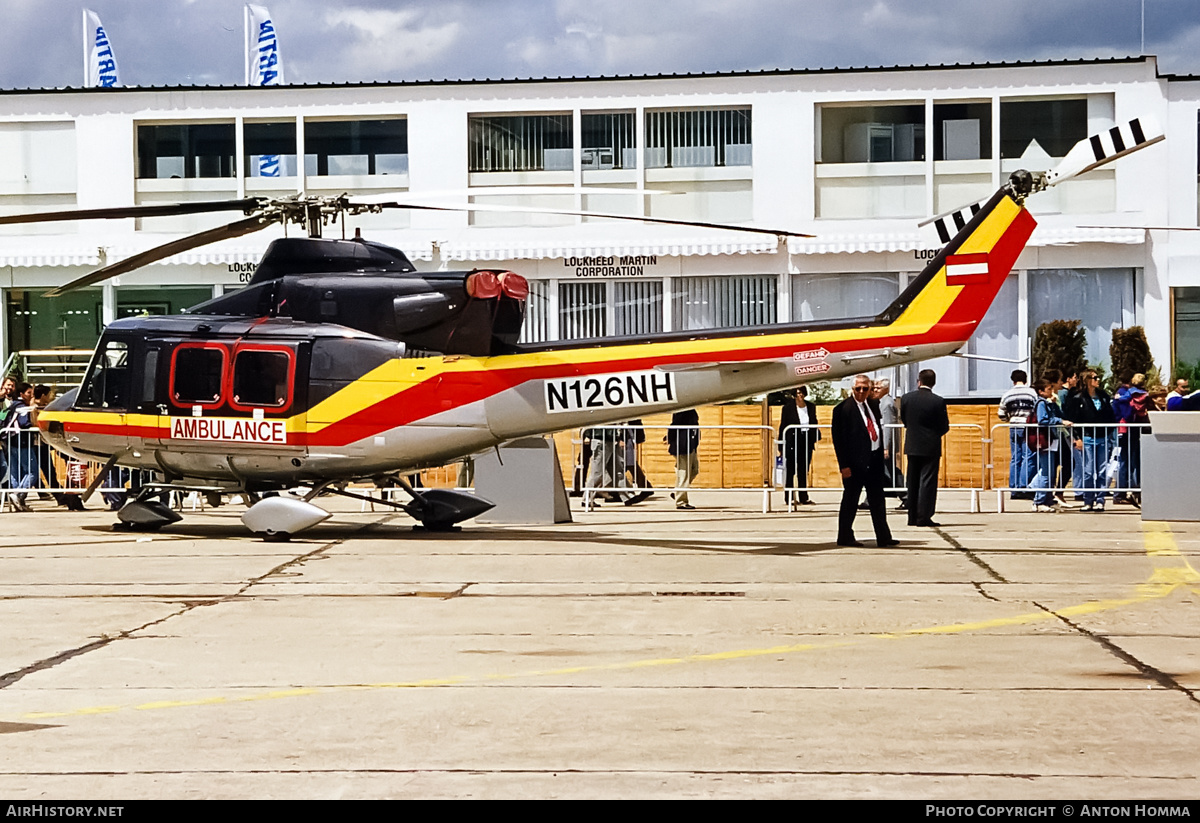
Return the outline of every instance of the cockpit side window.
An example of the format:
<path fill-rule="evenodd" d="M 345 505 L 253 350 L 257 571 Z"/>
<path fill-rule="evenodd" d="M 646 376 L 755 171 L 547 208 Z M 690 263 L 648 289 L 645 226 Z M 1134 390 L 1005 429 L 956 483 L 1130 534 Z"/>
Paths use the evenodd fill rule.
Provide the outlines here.
<path fill-rule="evenodd" d="M 130 375 L 129 348 L 125 341 L 109 340 L 97 351 L 77 397 L 76 406 L 81 408 L 126 409 L 129 401 Z"/>

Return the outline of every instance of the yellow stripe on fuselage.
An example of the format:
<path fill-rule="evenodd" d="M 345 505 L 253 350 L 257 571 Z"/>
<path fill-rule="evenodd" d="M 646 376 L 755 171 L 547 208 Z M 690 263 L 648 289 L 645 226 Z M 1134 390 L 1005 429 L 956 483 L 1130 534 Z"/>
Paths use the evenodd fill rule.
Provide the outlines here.
<path fill-rule="evenodd" d="M 739 360 L 755 360 L 759 349 L 792 346 L 797 350 L 845 341 L 850 334 L 863 347 L 882 339 L 928 334 L 941 320 L 964 286 L 947 286 L 944 266 L 892 325 L 850 330 L 842 329 L 644 343 L 564 349 L 483 357 L 452 357 L 388 361 L 312 408 L 309 414 L 308 432 L 314 433 L 418 384 L 451 375 L 517 370 L 554 368 L 565 374 L 600 363 L 620 371 L 623 361 L 648 359 L 676 362 L 704 362 L 719 352 L 724 360 L 730 360 L 729 352 L 740 352 Z M 961 245 L 957 253 L 988 252 L 995 246 L 1022 209 L 1009 198 L 1003 198 L 979 226 Z"/>

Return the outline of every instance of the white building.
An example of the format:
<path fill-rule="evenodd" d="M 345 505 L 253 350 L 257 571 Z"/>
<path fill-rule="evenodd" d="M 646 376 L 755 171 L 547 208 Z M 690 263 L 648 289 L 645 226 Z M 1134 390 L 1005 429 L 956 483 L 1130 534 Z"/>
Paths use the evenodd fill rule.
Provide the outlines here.
<path fill-rule="evenodd" d="M 504 267 L 531 279 L 527 339 L 572 338 L 875 314 L 938 249 L 917 231 L 917 220 L 989 196 L 1015 168 L 1048 169 L 1079 139 L 1135 117 L 1153 116 L 1166 128 L 1168 141 L 1029 200 L 1040 226 L 970 349 L 976 354 L 1018 360 L 1039 322 L 1081 318 L 1089 332 L 1089 360 L 1104 362 L 1112 327 L 1145 325 L 1157 361 L 1200 360 L 1200 235 L 1125 227 L 1197 225 L 1197 133 L 1200 80 L 1158 76 L 1154 58 L 1116 60 L 856 70 L 779 71 L 695 76 L 262 87 L 0 91 L 0 214 L 262 195 L 399 191 L 413 197 L 475 189 L 474 202 L 573 208 L 739 223 L 809 232 L 817 237 L 781 243 L 774 236 L 524 213 L 396 212 L 348 218 L 345 229 L 404 249 L 420 268 Z M 91 347 L 104 323 L 124 314 L 174 312 L 244 283 L 277 228 L 183 253 L 95 288 L 48 300 L 42 291 L 159 243 L 240 217 L 226 214 L 0 226 L 0 279 L 5 306 L 0 325 L 0 362 L 22 348 Z M 954 359 L 938 363 L 939 389 L 956 396 L 997 396 L 1008 384 L 1009 362 Z"/>

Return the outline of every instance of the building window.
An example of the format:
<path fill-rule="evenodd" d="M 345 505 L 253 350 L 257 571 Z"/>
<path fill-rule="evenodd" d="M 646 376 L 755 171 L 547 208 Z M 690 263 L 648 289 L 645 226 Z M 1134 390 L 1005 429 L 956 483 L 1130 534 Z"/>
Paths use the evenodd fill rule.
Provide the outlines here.
<path fill-rule="evenodd" d="M 967 353 L 977 356 L 967 359 L 967 391 L 971 394 L 1000 395 L 1011 386 L 1010 374 L 1015 366 L 1014 361 L 1028 354 L 1026 345 L 1021 344 L 1019 336 L 1020 321 L 1019 274 L 1014 272 L 1009 275 L 967 345 Z"/>
<path fill-rule="evenodd" d="M 1022 158 L 1031 151 L 1036 157 L 1038 147 L 1051 157 L 1063 157 L 1077 142 L 1088 137 L 1087 99 L 1000 102 L 1000 150 L 1002 159 Z"/>
<path fill-rule="evenodd" d="M 889 306 L 899 294 L 899 275 L 892 273 L 850 273 L 792 275 L 792 317 L 795 322 L 821 321 L 848 318 L 872 318 Z"/>
<path fill-rule="evenodd" d="M 924 105 L 877 105 L 873 106 L 823 106 L 819 108 L 820 163 L 877 163 L 923 161 L 925 157 Z"/>
<path fill-rule="evenodd" d="M 1173 297 L 1174 358 L 1176 362 L 1193 366 L 1200 363 L 1200 287 L 1181 287 L 1172 289 Z"/>
<path fill-rule="evenodd" d="M 609 336 L 631 336 L 657 333 L 663 331 L 663 281 L 659 279 L 580 282 L 559 282 L 558 287 L 558 338 L 564 340 L 599 338 Z M 532 337 L 528 339 L 548 339 Z"/>
<path fill-rule="evenodd" d="M 1107 364 L 1113 328 L 1133 325 L 1135 313 L 1134 268 L 1109 268 L 1105 269 L 1042 269 L 1029 271 L 1028 298 L 1031 334 L 1040 324 L 1053 320 L 1080 320 L 1087 336 L 1086 361 L 1092 364 Z"/>
<path fill-rule="evenodd" d="M 951 103 L 935 104 L 933 110 L 934 159 L 940 161 L 992 159 L 992 107 L 990 102 L 972 103 Z"/>
<path fill-rule="evenodd" d="M 470 116 L 468 122 L 468 172 L 516 172 L 573 170 L 573 144 L 572 116 L 567 114 L 546 115 Z"/>
<path fill-rule="evenodd" d="M 673 281 L 672 311 L 674 329 L 680 331 L 716 328 L 766 325 L 777 322 L 777 277 L 773 275 L 739 275 L 732 276 L 684 277 Z"/>
<path fill-rule="evenodd" d="M 614 333 L 618 336 L 626 336 L 659 333 L 663 330 L 663 284 L 661 280 L 643 280 L 617 281 L 612 283 L 614 310 Z"/>
<path fill-rule="evenodd" d="M 637 169 L 635 117 L 633 112 L 614 112 L 610 113 L 582 113 L 581 118 L 581 166 L 583 170 Z"/>
<path fill-rule="evenodd" d="M 403 175 L 408 173 L 407 121 L 402 119 L 326 121 L 306 121 L 304 125 L 305 149 L 305 174 L 311 176 Z"/>
<path fill-rule="evenodd" d="M 646 168 L 737 166 L 748 166 L 752 164 L 751 108 L 731 109 L 648 110 L 645 115 Z"/>
<path fill-rule="evenodd" d="M 137 126 L 138 160 L 138 178 L 143 179 L 194 178 L 226 178 L 235 176 L 235 127 L 233 123 L 210 124 L 143 125 Z"/>
<path fill-rule="evenodd" d="M 293 177 L 297 175 L 296 152 L 296 125 L 294 121 L 269 123 L 244 123 L 245 177 Z"/>
<path fill-rule="evenodd" d="M 552 281 L 541 279 L 528 279 L 529 293 L 526 302 L 526 311 L 519 343 L 537 343 L 552 340 L 551 323 L 551 290 L 555 285 Z"/>
<path fill-rule="evenodd" d="M 76 193 L 77 188 L 76 151 L 76 135 L 74 123 L 51 123 L 0 123 L 0 157 L 5 158 L 0 170 L 0 195 L 35 195 L 44 196 Z M 28 234 L 31 226 L 23 225 L 18 227 L 21 234 Z"/>
<path fill-rule="evenodd" d="M 123 286 L 116 288 L 116 318 L 178 314 L 184 312 L 190 307 L 211 299 L 212 295 L 212 286 L 142 288 Z"/>

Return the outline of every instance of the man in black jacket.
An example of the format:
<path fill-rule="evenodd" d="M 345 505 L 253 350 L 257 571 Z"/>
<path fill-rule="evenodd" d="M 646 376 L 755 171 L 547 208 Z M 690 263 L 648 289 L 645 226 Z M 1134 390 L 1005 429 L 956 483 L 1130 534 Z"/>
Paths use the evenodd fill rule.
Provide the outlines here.
<path fill-rule="evenodd" d="M 842 546 L 863 546 L 853 535 L 853 524 L 860 494 L 865 489 L 878 547 L 896 546 L 899 542 L 893 538 L 887 522 L 884 490 L 883 429 L 878 404 L 871 397 L 871 380 L 861 373 L 855 377 L 852 395 L 836 406 L 831 414 L 832 438 L 843 483 L 843 494 L 839 511 L 837 545 Z"/>
<path fill-rule="evenodd" d="M 923 369 L 918 376 L 918 389 L 905 395 L 901 400 L 901 420 L 906 430 L 905 453 L 907 457 L 908 526 L 936 527 L 940 525 L 932 519 L 936 506 L 938 473 L 942 451 L 942 437 L 950 430 L 946 401 L 931 390 L 936 382 L 936 373 L 930 369 Z"/>
<path fill-rule="evenodd" d="M 668 451 L 676 460 L 676 491 L 674 493 L 676 508 L 682 510 L 692 510 L 696 509 L 689 502 L 687 489 L 699 473 L 698 448 L 700 436 L 698 412 L 694 408 L 674 413 L 667 434 L 663 439 L 668 442 Z"/>

